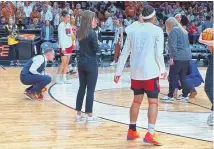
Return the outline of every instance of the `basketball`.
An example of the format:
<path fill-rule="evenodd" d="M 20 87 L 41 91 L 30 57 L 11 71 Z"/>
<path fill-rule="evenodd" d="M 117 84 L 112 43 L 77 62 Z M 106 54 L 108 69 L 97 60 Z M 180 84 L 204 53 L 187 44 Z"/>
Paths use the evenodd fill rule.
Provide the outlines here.
<path fill-rule="evenodd" d="M 213 40 L 214 28 L 207 28 L 209 29 L 205 29 L 202 33 L 202 40 Z"/>

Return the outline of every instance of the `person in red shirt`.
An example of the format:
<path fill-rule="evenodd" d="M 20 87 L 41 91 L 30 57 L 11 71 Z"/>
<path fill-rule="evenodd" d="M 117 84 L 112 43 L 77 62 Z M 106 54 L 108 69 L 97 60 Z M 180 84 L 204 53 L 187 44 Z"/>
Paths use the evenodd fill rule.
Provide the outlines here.
<path fill-rule="evenodd" d="M 127 17 L 135 17 L 137 12 L 136 13 L 137 9 L 134 3 L 130 1 L 128 6 L 125 8 L 125 12 Z"/>
<path fill-rule="evenodd" d="M 14 19 L 15 15 L 16 8 L 15 5 L 11 2 L 7 2 L 3 3 L 3 4 L 1 13 L 4 18 L 7 20 L 5 21 L 9 21 L 9 17 L 13 17 Z"/>
<path fill-rule="evenodd" d="M 189 28 L 188 29 L 189 33 L 189 37 L 190 41 L 193 41 L 191 42 L 196 43 L 200 35 L 198 31 L 198 29 L 195 24 L 195 22 L 191 22 L 191 24 Z"/>

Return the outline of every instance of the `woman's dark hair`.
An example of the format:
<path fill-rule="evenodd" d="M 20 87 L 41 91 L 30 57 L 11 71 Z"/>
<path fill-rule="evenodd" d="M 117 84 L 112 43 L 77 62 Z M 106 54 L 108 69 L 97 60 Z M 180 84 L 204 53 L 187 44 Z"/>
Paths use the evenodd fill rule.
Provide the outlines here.
<path fill-rule="evenodd" d="M 81 40 L 85 38 L 88 34 L 88 32 L 91 28 L 92 29 L 91 23 L 92 25 L 93 18 L 95 18 L 95 13 L 89 10 L 85 10 L 87 11 L 84 11 L 81 19 L 81 24 L 79 29 L 77 33 L 78 35 L 78 39 Z"/>
<path fill-rule="evenodd" d="M 151 6 L 150 5 L 146 5 L 143 10 L 142 12 L 142 16 L 146 17 L 147 16 L 151 15 L 155 9 Z M 149 18 L 149 20 L 150 20 L 150 19 Z"/>
<path fill-rule="evenodd" d="M 189 22 L 186 16 L 184 15 L 182 15 L 181 18 L 181 22 L 180 22 L 182 26 L 187 26 Z"/>
<path fill-rule="evenodd" d="M 69 15 L 68 11 L 64 10 L 61 12 L 61 14 L 64 18 L 66 15 Z"/>

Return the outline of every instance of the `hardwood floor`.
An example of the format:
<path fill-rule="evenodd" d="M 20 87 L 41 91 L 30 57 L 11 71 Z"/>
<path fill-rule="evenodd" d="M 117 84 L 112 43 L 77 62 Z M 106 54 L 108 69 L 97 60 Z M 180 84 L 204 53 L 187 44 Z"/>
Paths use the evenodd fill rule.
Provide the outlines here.
<path fill-rule="evenodd" d="M 204 94 L 203 87 L 199 87 L 198 89 L 197 87 L 198 94 L 194 99 L 190 99 L 191 104 L 175 101 L 174 104 L 168 103 L 164 103 L 160 102 L 159 106 L 159 110 L 162 111 L 172 111 L 177 112 L 181 111 L 186 112 L 210 112 L 210 102 Z M 95 95 L 96 97 L 95 96 L 96 101 L 113 105 L 128 107 L 130 107 L 133 99 L 133 92 L 129 89 L 131 88 L 124 88 L 120 89 L 113 89 L 97 91 Z M 141 106 L 141 109 L 147 109 L 148 107 L 147 95 L 146 97 L 145 95 L 143 103 Z M 168 93 L 168 88 L 161 88 L 161 92 L 159 96 L 160 97 L 166 96 L 164 95 Z M 109 96 L 111 96 L 111 100 L 109 100 Z"/>
<path fill-rule="evenodd" d="M 6 72 L 0 69 L 0 111 L 1 109 L 0 118 L 0 149 L 120 149 L 143 149 L 141 148 L 150 149 L 175 149 L 179 148 L 186 149 L 210 149 L 214 146 L 212 142 L 202 141 L 163 133 L 159 133 L 165 145 L 160 147 L 153 146 L 142 143 L 142 140 L 130 141 L 126 141 L 127 126 L 126 125 L 104 120 L 103 119 L 99 125 L 91 124 L 93 125 L 78 124 L 74 121 L 75 117 L 75 111 L 72 109 L 57 102 L 50 97 L 48 93 L 45 93 L 45 101 L 31 101 L 24 98 L 23 92 L 26 87 L 20 83 L 19 78 L 20 68 L 7 68 Z M 109 101 L 103 97 L 105 91 L 100 91 L 96 93 L 96 100 L 112 104 L 126 106 L 130 106 L 132 95 L 131 91 L 127 88 L 121 89 L 108 90 L 105 96 L 106 98 L 110 93 L 113 98 L 118 98 L 117 102 L 112 103 L 113 99 Z M 165 105 L 160 106 L 160 110 L 178 111 L 209 112 L 209 110 L 204 108 L 193 105 L 180 104 L 172 106 L 168 110 Z M 200 92 L 197 99 L 193 102 L 203 106 L 210 107 L 202 88 L 199 88 Z M 100 69 L 100 73 L 107 73 L 115 71 L 111 69 Z M 142 137 L 146 134 L 146 130 L 138 128 Z M 146 110 L 146 100 L 142 108 Z M 167 88 L 162 91 L 167 93 Z M 49 73 L 51 73 L 51 69 L 48 69 Z M 115 93 L 120 90 L 119 94 Z"/>

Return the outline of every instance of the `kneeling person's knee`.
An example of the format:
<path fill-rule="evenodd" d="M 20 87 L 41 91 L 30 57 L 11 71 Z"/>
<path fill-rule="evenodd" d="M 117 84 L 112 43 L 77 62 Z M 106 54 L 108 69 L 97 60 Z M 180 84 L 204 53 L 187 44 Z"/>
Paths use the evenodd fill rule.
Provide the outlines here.
<path fill-rule="evenodd" d="M 45 78 L 46 83 L 49 84 L 51 81 L 52 80 L 50 76 L 46 75 Z"/>

